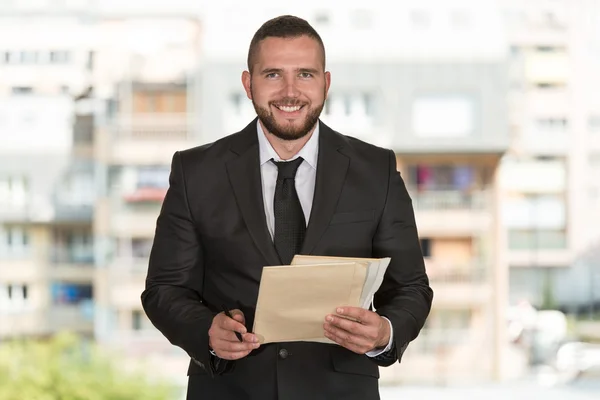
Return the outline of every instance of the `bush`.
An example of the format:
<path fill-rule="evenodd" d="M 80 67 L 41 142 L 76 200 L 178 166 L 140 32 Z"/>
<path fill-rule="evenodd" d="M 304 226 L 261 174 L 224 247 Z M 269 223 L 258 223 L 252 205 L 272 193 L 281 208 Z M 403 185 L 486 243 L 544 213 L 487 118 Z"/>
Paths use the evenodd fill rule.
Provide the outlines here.
<path fill-rule="evenodd" d="M 103 352 L 96 346 L 83 342 L 73 335 L 64 333 L 47 340 L 24 340 L 0 343 L 0 400 L 134 400 L 138 399 L 151 400 L 165 400 L 173 398 L 173 388 L 165 383 L 151 382 L 141 373 L 127 372 L 120 368 L 114 358 Z"/>

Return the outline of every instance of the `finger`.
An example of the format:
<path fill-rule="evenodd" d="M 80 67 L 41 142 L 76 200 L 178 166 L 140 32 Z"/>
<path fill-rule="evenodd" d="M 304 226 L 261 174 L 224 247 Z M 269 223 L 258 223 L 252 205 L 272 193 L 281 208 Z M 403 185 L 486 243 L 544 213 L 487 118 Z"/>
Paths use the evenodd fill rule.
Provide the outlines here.
<path fill-rule="evenodd" d="M 219 327 L 225 330 L 232 331 L 236 331 L 242 334 L 248 333 L 247 332 L 245 325 L 238 321 L 232 318 L 227 317 L 225 314 L 221 314 L 217 317 L 220 317 L 219 322 Z"/>
<path fill-rule="evenodd" d="M 217 339 L 213 341 L 213 348 L 215 351 L 236 352 L 250 351 L 259 347 L 259 343 L 239 342 L 234 336 L 233 340 L 229 340 L 229 338 L 223 339 Z"/>
<path fill-rule="evenodd" d="M 327 324 L 344 331 L 354 335 L 366 337 L 371 338 L 374 336 L 376 337 L 377 331 L 370 326 L 364 325 L 360 323 L 341 317 L 335 316 L 328 316 L 326 319 L 326 324 Z"/>
<path fill-rule="evenodd" d="M 245 357 L 250 354 L 251 350 L 250 351 L 232 352 L 216 352 L 217 356 L 222 359 L 231 360 L 236 360 Z"/>
<path fill-rule="evenodd" d="M 379 322 L 379 315 L 369 310 L 364 309 L 360 307 L 351 307 L 340 307 L 336 309 L 336 313 L 345 317 L 349 317 L 358 321 L 363 324 L 374 324 Z"/>
<path fill-rule="evenodd" d="M 242 311 L 238 309 L 233 309 L 235 310 L 231 310 L 230 312 L 233 318 L 234 319 L 239 322 L 243 324 L 245 324 L 245 317 Z"/>
<path fill-rule="evenodd" d="M 251 333 L 247 333 L 242 335 L 244 342 L 253 343 L 259 343 L 258 337 L 255 334 Z"/>
<path fill-rule="evenodd" d="M 353 332 L 345 330 L 334 325 L 325 323 L 324 328 L 325 332 L 329 333 L 344 342 L 352 343 L 360 345 L 366 345 L 373 340 L 361 335 L 357 334 Z"/>
<path fill-rule="evenodd" d="M 365 354 L 370 347 L 362 343 L 360 339 L 357 340 L 358 343 L 354 342 L 352 337 L 350 338 L 344 334 L 336 334 L 329 331 L 325 331 L 325 336 L 331 340 L 337 343 L 345 348 L 358 354 Z"/>

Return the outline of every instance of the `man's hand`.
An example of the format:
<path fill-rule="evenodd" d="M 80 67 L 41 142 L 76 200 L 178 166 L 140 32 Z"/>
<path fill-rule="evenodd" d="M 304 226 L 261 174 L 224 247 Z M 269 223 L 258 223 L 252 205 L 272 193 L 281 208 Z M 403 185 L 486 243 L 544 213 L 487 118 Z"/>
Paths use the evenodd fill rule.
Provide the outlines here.
<path fill-rule="evenodd" d="M 325 328 L 325 336 L 346 348 L 358 354 L 364 354 L 375 349 L 386 347 L 390 339 L 390 327 L 388 322 L 375 312 L 358 307 L 343 307 L 336 310 L 338 315 L 328 315 L 325 319 L 324 330 Z M 356 320 L 355 322 L 347 317 Z"/>
<path fill-rule="evenodd" d="M 248 333 L 244 325 L 245 321 L 244 314 L 239 309 L 231 310 L 232 318 L 227 317 L 223 312 L 216 315 L 213 319 L 209 332 L 209 346 L 216 354 L 220 359 L 235 360 L 245 357 L 253 350 L 259 347 L 258 339 L 252 333 Z M 243 342 L 240 342 L 235 333 L 236 331 L 242 334 Z"/>

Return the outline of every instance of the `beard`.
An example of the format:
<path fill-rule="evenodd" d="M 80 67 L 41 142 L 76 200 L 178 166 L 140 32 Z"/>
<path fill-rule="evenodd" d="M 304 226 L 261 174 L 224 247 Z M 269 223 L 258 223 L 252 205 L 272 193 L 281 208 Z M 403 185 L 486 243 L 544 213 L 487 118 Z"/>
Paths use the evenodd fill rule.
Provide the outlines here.
<path fill-rule="evenodd" d="M 325 100 L 320 104 L 307 110 L 307 114 L 303 122 L 298 126 L 290 122 L 283 124 L 278 123 L 270 110 L 259 105 L 254 100 L 253 96 L 252 102 L 259 119 L 267 131 L 282 140 L 291 141 L 300 139 L 307 135 L 315 126 L 323 109 Z M 274 103 L 289 105 L 287 106 L 301 105 L 296 99 L 285 98 L 276 102 L 269 102 L 269 106 L 275 106 Z M 303 107 L 310 107 L 304 103 Z"/>

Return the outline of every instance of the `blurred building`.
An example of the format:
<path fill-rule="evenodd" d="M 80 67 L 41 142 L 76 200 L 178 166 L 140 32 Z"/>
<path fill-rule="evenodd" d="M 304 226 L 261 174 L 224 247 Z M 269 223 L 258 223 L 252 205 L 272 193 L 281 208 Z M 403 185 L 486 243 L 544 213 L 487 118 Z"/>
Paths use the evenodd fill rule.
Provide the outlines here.
<path fill-rule="evenodd" d="M 94 200 L 93 163 L 90 144 L 91 120 L 79 117 L 77 96 L 84 92 L 89 83 L 90 51 L 81 41 L 88 31 L 86 25 L 76 18 L 65 17 L 24 19 L 9 10 L 0 10 L 0 100 L 0 339 L 25 335 L 44 336 L 63 329 L 71 329 L 82 334 L 91 335 L 93 331 L 93 316 L 92 309 L 94 261 L 92 226 L 92 207 Z"/>
<path fill-rule="evenodd" d="M 65 329 L 96 338 L 100 343 L 119 348 L 124 361 L 155 357 L 179 378 L 185 378 L 186 360 L 151 325 L 142 310 L 140 300 L 156 218 L 167 186 L 170 161 L 174 151 L 196 145 L 196 72 L 199 59 L 199 23 L 193 14 L 181 16 L 158 15 L 146 9 L 120 11 L 88 1 L 72 2 L 71 6 L 49 2 L 14 1 L 12 5 L 0 4 L 0 225 L 0 340 L 8 337 L 43 336 Z"/>
<path fill-rule="evenodd" d="M 189 360 L 183 351 L 172 346 L 152 325 L 143 311 L 140 299 L 144 286 L 157 217 L 168 186 L 171 160 L 175 151 L 198 145 L 198 86 L 197 65 L 200 60 L 198 37 L 200 26 L 197 21 L 187 18 L 166 18 L 140 19 L 132 17 L 122 21 L 106 21 L 105 30 L 114 34 L 114 40 L 126 32 L 133 38 L 129 43 L 112 46 L 110 51 L 98 55 L 106 69 L 114 75 L 113 85 L 102 110 L 97 116 L 94 143 L 97 185 L 99 189 L 94 216 L 94 231 L 97 249 L 97 267 L 95 279 L 95 337 L 101 343 L 117 348 L 124 359 L 147 359 L 155 356 L 159 365 L 175 364 L 164 369 L 173 373 L 175 379 L 183 379 L 186 365 Z M 115 64 L 122 67 L 118 74 L 110 67 Z M 145 37 L 152 37 L 152 43 L 145 43 Z"/>
<path fill-rule="evenodd" d="M 307 18 L 324 38 L 333 85 L 321 119 L 338 131 L 396 151 L 399 167 L 413 200 L 424 255 L 435 294 L 433 310 L 420 337 L 410 345 L 402 364 L 382 370 L 382 380 L 394 382 L 484 380 L 518 370 L 519 363 L 506 348 L 505 309 L 509 301 L 530 300 L 535 306 L 577 306 L 600 295 L 597 271 L 600 228 L 600 83 L 600 7 L 595 0 L 472 0 L 348 1 L 330 7 L 316 0 L 284 5 L 259 0 L 251 3 L 229 0 L 202 2 L 149 0 L 135 5 L 115 0 L 14 0 L 0 3 L 0 321 L 0 338 L 27 335 L 43 336 L 64 328 L 96 337 L 100 342 L 119 347 L 124 357 L 153 357 L 183 380 L 188 356 L 173 346 L 148 322 L 140 303 L 156 219 L 166 189 L 172 154 L 179 150 L 210 142 L 241 129 L 256 115 L 239 82 L 251 36 L 266 19 L 286 13 Z"/>
<path fill-rule="evenodd" d="M 515 303 L 526 299 L 537 307 L 576 311 L 594 298 L 589 288 L 594 276 L 571 269 L 578 259 L 600 243 L 600 178 L 600 100 L 600 35 L 597 30 L 600 19 L 600 3 L 592 0 L 518 1 L 502 0 L 502 8 L 510 43 L 510 114 L 511 148 L 502 164 L 502 183 L 504 202 L 504 217 L 508 238 L 508 260 L 510 267 L 510 300 Z M 596 290 L 600 293 L 600 280 Z M 591 297 L 581 296 L 589 292 Z"/>
<path fill-rule="evenodd" d="M 409 348 L 401 365 L 381 370 L 383 382 L 423 382 L 487 380 L 502 376 L 505 352 L 504 316 L 507 271 L 503 262 L 503 242 L 500 221 L 498 165 L 509 144 L 507 96 L 508 85 L 507 44 L 498 10 L 488 1 L 461 1 L 455 2 L 416 1 L 396 3 L 392 13 L 386 5 L 366 7 L 358 2 L 349 2 L 342 8 L 310 2 L 299 7 L 290 4 L 284 12 L 307 18 L 323 37 L 327 51 L 327 67 L 332 73 L 332 84 L 322 119 L 335 130 L 396 151 L 400 169 L 413 199 L 422 246 L 435 295 L 432 314 L 420 336 Z M 257 12 L 250 3 L 235 12 L 225 5 L 220 11 L 214 9 L 205 25 L 202 75 L 208 77 L 202 86 L 202 137 L 205 143 L 243 128 L 255 115 L 251 102 L 247 99 L 240 82 L 249 43 L 254 31 L 267 19 L 282 12 L 275 6 L 266 5 Z M 228 35 L 223 35 L 222 24 L 227 19 L 231 27 Z"/>

